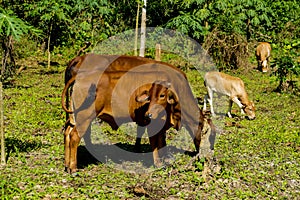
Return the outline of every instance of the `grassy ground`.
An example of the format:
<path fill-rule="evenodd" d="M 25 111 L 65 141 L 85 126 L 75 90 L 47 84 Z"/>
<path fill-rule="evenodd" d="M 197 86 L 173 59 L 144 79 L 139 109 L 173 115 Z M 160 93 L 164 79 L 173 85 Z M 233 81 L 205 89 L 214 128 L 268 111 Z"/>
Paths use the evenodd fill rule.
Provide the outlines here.
<path fill-rule="evenodd" d="M 175 161 L 169 166 L 163 169 L 156 169 L 149 165 L 141 170 L 137 170 L 137 165 L 148 163 L 153 158 L 146 153 L 144 159 L 139 159 L 134 162 L 125 159 L 121 162 L 108 158 L 106 163 L 97 162 L 87 151 L 82 143 L 79 149 L 79 171 L 78 176 L 72 176 L 64 172 L 63 159 L 63 135 L 61 131 L 64 121 L 64 114 L 61 108 L 60 97 L 63 86 L 63 66 L 53 67 L 49 70 L 42 66 L 32 63 L 11 84 L 6 86 L 4 92 L 7 165 L 0 167 L 0 195 L 2 199 L 247 199 L 251 198 L 262 199 L 300 199 L 300 97 L 293 94 L 280 94 L 272 91 L 278 86 L 269 75 L 252 70 L 235 74 L 244 80 L 250 98 L 255 102 L 257 109 L 257 117 L 252 122 L 242 118 L 236 105 L 233 109 L 234 119 L 218 117 L 213 120 L 218 126 L 219 133 L 215 148 L 214 159 L 204 165 L 204 159 L 196 160 L 192 157 L 184 154 L 179 150 L 193 150 L 192 142 L 184 136 L 177 136 L 186 134 L 184 130 L 178 133 L 172 130 L 168 133 L 168 146 L 179 151 L 174 157 Z M 115 144 L 128 149 L 132 148 L 134 141 L 134 134 L 124 134 L 130 132 L 135 132 L 135 127 L 125 126 L 117 131 L 112 131 L 104 124 L 99 125 L 103 134 L 98 137 L 108 138 L 108 142 L 101 146 L 109 153 L 109 148 Z M 202 79 L 196 71 L 189 71 L 188 76 L 196 97 L 203 98 L 205 92 Z M 149 148 L 147 138 L 142 140 L 145 153 Z M 121 170 L 132 166 L 132 170 Z"/>

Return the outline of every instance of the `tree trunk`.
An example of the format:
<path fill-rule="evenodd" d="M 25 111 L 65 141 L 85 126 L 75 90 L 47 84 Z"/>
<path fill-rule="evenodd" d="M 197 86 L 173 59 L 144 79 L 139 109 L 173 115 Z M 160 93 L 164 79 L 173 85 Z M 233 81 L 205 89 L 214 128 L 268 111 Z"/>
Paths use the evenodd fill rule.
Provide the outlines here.
<path fill-rule="evenodd" d="M 0 135 L 1 139 L 0 137 L 1 143 L 1 165 L 5 165 L 6 164 L 5 155 L 5 143 L 4 139 L 5 141 L 4 134 L 4 124 L 3 109 L 3 105 L 2 88 L 2 82 L 0 82 L 0 130 L 1 128 L 0 132 L 1 136 Z"/>
<path fill-rule="evenodd" d="M 137 48 L 138 38 L 138 30 L 139 18 L 139 14 L 140 4 L 138 3 L 137 13 L 136 18 L 136 23 L 135 34 L 135 38 L 134 51 L 134 55 L 137 56 L 138 54 Z"/>
<path fill-rule="evenodd" d="M 6 70 L 6 67 L 8 62 L 8 58 L 10 58 L 10 62 L 12 63 L 12 67 L 14 70 L 15 66 L 15 61 L 13 55 L 13 37 L 11 36 L 7 36 L 5 41 L 4 39 L 2 42 L 2 47 L 4 51 L 2 59 L 1 77 L 1 80 L 3 80 Z"/>
<path fill-rule="evenodd" d="M 140 54 L 138 54 L 142 57 L 144 57 L 145 53 L 145 49 L 146 37 L 146 0 L 143 0 L 144 4 L 142 8 L 142 12 L 141 29 L 141 37 L 140 50 Z"/>
<path fill-rule="evenodd" d="M 5 41 L 2 42 L 2 47 L 4 51 L 3 54 L 2 61 L 1 76 L 1 80 L 3 80 L 4 74 L 6 69 L 6 65 L 8 57 L 8 55 L 7 46 Z"/>
<path fill-rule="evenodd" d="M 48 37 L 47 49 L 48 59 L 48 69 L 50 69 L 51 60 L 50 45 L 51 36 L 52 28 L 52 22 L 51 20 L 50 25 Z"/>
<path fill-rule="evenodd" d="M 251 29 L 250 31 L 251 21 L 249 17 L 247 20 L 247 28 L 246 32 L 247 36 L 247 41 L 248 43 L 251 37 L 251 31 L 250 33 Z"/>

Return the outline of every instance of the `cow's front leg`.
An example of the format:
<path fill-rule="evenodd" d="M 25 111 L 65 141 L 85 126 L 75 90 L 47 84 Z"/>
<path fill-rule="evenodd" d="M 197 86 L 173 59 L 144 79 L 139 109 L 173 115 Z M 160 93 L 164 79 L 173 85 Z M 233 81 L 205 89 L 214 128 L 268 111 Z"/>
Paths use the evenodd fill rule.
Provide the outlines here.
<path fill-rule="evenodd" d="M 135 152 L 141 152 L 141 146 L 140 148 L 141 142 L 141 140 L 144 133 L 146 129 L 146 127 L 143 127 L 138 125 L 137 128 L 137 135 L 135 144 L 134 149 Z"/>
<path fill-rule="evenodd" d="M 165 131 L 165 125 L 166 121 L 162 119 L 158 119 L 156 120 L 152 120 L 151 122 L 147 127 L 150 144 L 153 152 L 153 156 L 154 164 L 156 167 L 160 167 L 162 166 L 162 162 L 161 158 L 164 156 L 162 156 L 164 153 L 166 144 Z"/>
<path fill-rule="evenodd" d="M 229 103 L 228 110 L 227 114 L 229 118 L 232 118 L 231 111 L 232 106 L 233 102 L 231 99 L 229 99 Z"/>
<path fill-rule="evenodd" d="M 161 167 L 162 165 L 162 163 L 160 159 L 158 149 L 159 151 L 158 144 L 158 134 L 156 134 L 150 137 L 149 138 L 150 143 L 152 150 L 153 154 L 153 158 L 154 164 L 156 167 Z"/>
<path fill-rule="evenodd" d="M 167 155 L 166 144 L 166 132 L 164 129 L 157 134 L 158 136 L 158 148 L 159 158 L 164 159 L 163 161 L 165 162 L 169 162 L 166 159 Z"/>
<path fill-rule="evenodd" d="M 241 110 L 241 114 L 245 114 L 244 109 L 243 111 L 244 106 L 237 97 L 233 97 L 235 98 L 232 98 L 232 101 L 236 103 L 240 109 Z"/>

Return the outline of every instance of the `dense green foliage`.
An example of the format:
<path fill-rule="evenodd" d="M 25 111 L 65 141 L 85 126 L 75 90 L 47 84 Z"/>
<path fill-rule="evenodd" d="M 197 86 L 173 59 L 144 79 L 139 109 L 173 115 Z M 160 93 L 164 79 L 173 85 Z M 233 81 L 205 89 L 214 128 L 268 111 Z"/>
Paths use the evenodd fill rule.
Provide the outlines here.
<path fill-rule="evenodd" d="M 300 4 L 295 0 L 284 1 L 262 0 L 217 0 L 213 1 L 207 0 L 165 0 L 161 1 L 152 1 L 147 3 L 147 26 L 174 29 L 193 38 L 201 44 L 213 58 L 220 69 L 227 69 L 248 68 L 253 62 L 253 49 L 258 41 L 270 41 L 275 52 L 271 54 L 274 58 L 281 54 L 282 45 L 292 45 L 299 42 L 300 28 Z M 100 1 L 92 0 L 73 0 L 63 1 L 59 0 L 29 1 L 25 0 L 8 1 L 0 1 L 0 13 L 13 21 L 23 23 L 14 30 L 10 28 L 15 24 L 1 24 L 0 34 L 3 45 L 8 40 L 4 35 L 11 34 L 16 40 L 22 35 L 44 50 L 48 49 L 48 59 L 50 59 L 50 51 L 54 54 L 61 54 L 65 57 L 71 58 L 85 41 L 92 41 L 92 48 L 99 42 L 124 31 L 134 29 L 136 22 L 137 8 L 141 1 L 126 0 L 118 1 L 104 0 Z M 30 27 L 30 30 L 40 30 L 40 37 L 33 36 L 26 27 Z M 33 53 L 38 51 L 35 49 L 27 49 Z"/>
<path fill-rule="evenodd" d="M 293 0 L 288 1 L 258 0 L 218 0 L 214 1 L 200 0 L 190 0 L 178 1 L 165 0 L 163 1 L 152 1 L 147 4 L 147 25 L 153 27 L 160 26 L 178 30 L 198 40 L 202 43 L 205 39 L 205 36 L 216 27 L 221 30 L 229 34 L 236 33 L 246 36 L 250 39 L 265 40 L 276 41 L 276 34 L 283 31 L 288 23 L 292 23 L 299 24 L 299 19 L 300 7 L 297 1 Z M 81 42 L 87 40 L 93 39 L 97 40 L 106 38 L 122 31 L 135 28 L 135 19 L 138 1 L 125 0 L 116 2 L 107 0 L 100 1 L 92 0 L 76 1 L 78 0 L 59 1 L 55 0 L 35 1 L 1 1 L 1 7 L 11 11 L 20 18 L 33 26 L 42 30 L 45 36 L 44 41 L 50 33 L 53 38 L 52 46 L 62 46 L 74 44 L 74 40 Z"/>

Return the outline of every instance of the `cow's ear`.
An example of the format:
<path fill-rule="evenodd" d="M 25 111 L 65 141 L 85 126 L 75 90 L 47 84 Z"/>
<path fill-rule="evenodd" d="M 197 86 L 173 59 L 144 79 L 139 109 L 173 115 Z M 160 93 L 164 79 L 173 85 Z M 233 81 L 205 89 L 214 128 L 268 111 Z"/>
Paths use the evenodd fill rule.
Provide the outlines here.
<path fill-rule="evenodd" d="M 144 91 L 140 94 L 136 96 L 135 100 L 137 101 L 135 102 L 149 102 L 149 91 L 146 90 Z"/>
<path fill-rule="evenodd" d="M 176 94 L 175 95 L 175 91 L 174 93 L 173 91 L 169 89 L 167 95 L 167 102 L 170 104 L 176 104 L 174 103 L 178 102 L 178 98 Z"/>

